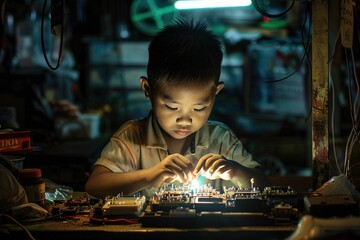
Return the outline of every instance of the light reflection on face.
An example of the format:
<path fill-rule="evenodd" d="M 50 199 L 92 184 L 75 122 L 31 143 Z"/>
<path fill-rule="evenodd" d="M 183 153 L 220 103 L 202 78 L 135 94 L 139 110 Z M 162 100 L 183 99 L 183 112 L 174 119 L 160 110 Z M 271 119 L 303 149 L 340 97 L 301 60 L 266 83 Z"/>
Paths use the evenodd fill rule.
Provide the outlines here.
<path fill-rule="evenodd" d="M 213 82 L 210 82 L 206 85 L 175 86 L 163 86 L 151 92 L 150 98 L 152 103 L 153 112 L 157 119 L 159 124 L 164 132 L 165 132 L 174 139 L 183 139 L 200 129 L 207 121 L 213 106 L 216 94 L 222 89 L 223 85 L 221 84 L 216 87 Z"/>

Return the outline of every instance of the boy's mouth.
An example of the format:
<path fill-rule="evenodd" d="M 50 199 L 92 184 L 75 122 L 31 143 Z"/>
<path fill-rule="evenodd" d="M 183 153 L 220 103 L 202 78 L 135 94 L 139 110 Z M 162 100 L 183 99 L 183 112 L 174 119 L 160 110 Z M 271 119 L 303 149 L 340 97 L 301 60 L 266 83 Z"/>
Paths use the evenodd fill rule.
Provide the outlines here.
<path fill-rule="evenodd" d="M 179 135 L 184 136 L 188 135 L 192 132 L 191 131 L 187 130 L 175 130 L 175 133 Z"/>

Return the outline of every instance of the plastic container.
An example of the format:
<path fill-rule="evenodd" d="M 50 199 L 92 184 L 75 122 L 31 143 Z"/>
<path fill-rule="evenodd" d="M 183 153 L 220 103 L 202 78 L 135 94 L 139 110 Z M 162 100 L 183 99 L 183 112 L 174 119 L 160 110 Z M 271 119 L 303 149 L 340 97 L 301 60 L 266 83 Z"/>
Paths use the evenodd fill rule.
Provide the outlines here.
<path fill-rule="evenodd" d="M 24 163 L 25 157 L 21 156 L 9 155 L 7 155 L 7 157 L 10 161 L 16 170 L 20 170 L 23 169 L 23 165 Z"/>
<path fill-rule="evenodd" d="M 20 184 L 22 185 L 25 190 L 29 202 L 35 203 L 42 207 L 45 207 L 45 182 L 42 178 L 42 174 L 41 169 L 37 168 L 27 168 L 19 170 L 18 175 Z"/>

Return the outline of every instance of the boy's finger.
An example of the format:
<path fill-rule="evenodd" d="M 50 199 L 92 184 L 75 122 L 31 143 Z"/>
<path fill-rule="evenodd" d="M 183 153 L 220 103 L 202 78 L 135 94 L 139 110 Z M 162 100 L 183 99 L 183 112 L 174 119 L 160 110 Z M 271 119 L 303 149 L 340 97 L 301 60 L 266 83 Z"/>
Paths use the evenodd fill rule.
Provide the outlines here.
<path fill-rule="evenodd" d="M 199 159 L 199 160 L 197 164 L 194 169 L 194 174 L 197 175 L 198 175 L 201 169 L 205 167 L 206 161 L 214 155 L 210 154 L 207 154 L 203 156 Z"/>

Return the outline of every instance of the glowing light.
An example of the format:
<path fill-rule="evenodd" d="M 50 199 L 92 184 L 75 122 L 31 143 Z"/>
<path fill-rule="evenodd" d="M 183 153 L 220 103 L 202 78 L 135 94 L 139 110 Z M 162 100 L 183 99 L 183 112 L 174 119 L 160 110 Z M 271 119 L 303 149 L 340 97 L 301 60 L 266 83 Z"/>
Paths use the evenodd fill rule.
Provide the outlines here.
<path fill-rule="evenodd" d="M 174 5 L 176 9 L 193 9 L 212 8 L 216 8 L 235 7 L 243 7 L 250 6 L 251 4 L 251 0 L 188 0 L 190 1 L 182 0 L 178 0 L 180 1 L 176 1 Z"/>
<path fill-rule="evenodd" d="M 255 183 L 254 178 L 252 178 L 250 179 L 251 187 L 252 188 L 254 188 L 254 181 Z"/>
<path fill-rule="evenodd" d="M 191 184 L 191 189 L 195 190 L 199 188 L 200 187 L 200 183 L 196 180 L 198 179 L 196 179 L 192 181 Z"/>

